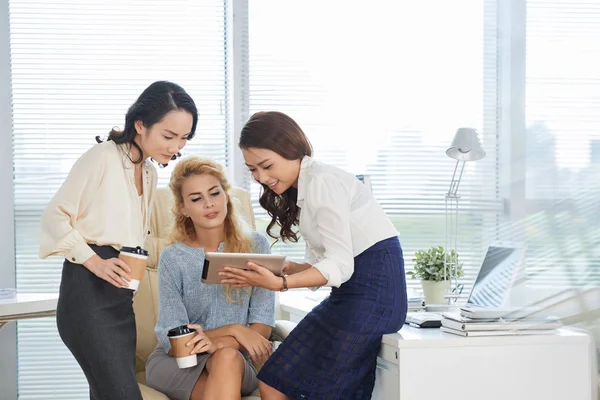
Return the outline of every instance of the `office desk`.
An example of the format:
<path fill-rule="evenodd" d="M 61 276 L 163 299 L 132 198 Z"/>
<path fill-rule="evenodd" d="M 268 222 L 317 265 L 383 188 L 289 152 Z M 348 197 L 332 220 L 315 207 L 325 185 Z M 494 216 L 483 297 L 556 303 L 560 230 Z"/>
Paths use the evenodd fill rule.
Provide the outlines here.
<path fill-rule="evenodd" d="M 17 294 L 15 297 L 7 299 L 0 299 L 0 329 L 5 325 L 11 321 L 31 318 L 47 317 L 56 315 L 56 310 L 58 294 Z"/>
<path fill-rule="evenodd" d="M 377 380 L 373 398 L 383 400 L 433 399 L 454 400 L 538 400 L 593 400 L 597 399 L 595 348 L 593 340 L 587 333 L 565 328 L 552 335 L 516 336 L 463 337 L 445 333 L 437 329 L 419 329 L 405 325 L 398 333 L 385 335 L 382 341 L 382 348 L 378 358 Z"/>
<path fill-rule="evenodd" d="M 383 336 L 381 350 L 378 358 L 377 377 L 373 396 L 374 400 L 557 400 L 597 400 L 595 345 L 592 339 L 587 333 L 568 328 L 559 329 L 556 334 L 532 336 L 463 337 L 445 333 L 437 329 L 419 329 L 405 325 L 399 332 Z M 324 298 L 323 294 L 290 291 L 279 295 L 282 318 L 297 322 Z"/>

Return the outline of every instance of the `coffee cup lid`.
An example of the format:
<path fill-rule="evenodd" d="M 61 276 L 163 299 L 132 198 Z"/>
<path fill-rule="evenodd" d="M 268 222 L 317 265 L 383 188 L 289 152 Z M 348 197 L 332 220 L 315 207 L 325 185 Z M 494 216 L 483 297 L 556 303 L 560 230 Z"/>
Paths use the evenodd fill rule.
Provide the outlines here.
<path fill-rule="evenodd" d="M 120 251 L 120 252 L 125 253 L 130 253 L 139 255 L 148 256 L 148 251 L 144 249 L 139 246 L 135 247 L 122 247 Z"/>
<path fill-rule="evenodd" d="M 182 326 L 177 327 L 169 330 L 167 335 L 168 337 L 172 337 L 179 336 L 195 332 L 195 330 L 190 328 L 186 325 L 182 325 Z"/>

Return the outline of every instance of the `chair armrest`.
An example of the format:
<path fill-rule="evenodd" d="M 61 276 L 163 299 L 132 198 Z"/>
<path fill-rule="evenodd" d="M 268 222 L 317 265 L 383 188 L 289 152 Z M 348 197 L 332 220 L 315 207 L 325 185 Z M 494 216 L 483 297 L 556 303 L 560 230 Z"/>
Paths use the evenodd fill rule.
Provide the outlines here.
<path fill-rule="evenodd" d="M 275 326 L 272 330 L 271 335 L 271 341 L 283 341 L 296 326 L 297 324 L 293 322 L 285 320 L 276 320 Z"/>

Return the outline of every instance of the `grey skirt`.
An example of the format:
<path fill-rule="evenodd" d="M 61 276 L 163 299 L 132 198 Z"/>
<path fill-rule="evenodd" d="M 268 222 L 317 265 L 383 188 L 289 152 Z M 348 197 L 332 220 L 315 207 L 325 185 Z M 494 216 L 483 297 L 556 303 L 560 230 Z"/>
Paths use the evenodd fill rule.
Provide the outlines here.
<path fill-rule="evenodd" d="M 150 354 L 146 363 L 146 384 L 150 387 L 164 394 L 172 400 L 188 400 L 195 385 L 204 369 L 210 355 L 206 354 L 197 354 L 197 366 L 183 369 L 178 368 L 175 358 L 171 357 L 159 346 Z M 241 353 L 245 361 L 244 373 L 241 388 L 241 392 L 242 396 L 250 395 L 258 386 L 257 371 L 248 356 Z"/>
<path fill-rule="evenodd" d="M 133 291 L 116 287 L 104 280 L 99 278 L 82 265 L 64 260 L 57 310 L 56 324 L 61 338 L 80 366 L 88 381 L 91 400 L 111 400 L 115 399 L 142 400 L 135 372 L 136 326 L 132 303 Z M 110 246 L 89 246 L 103 259 L 118 257 L 119 252 Z"/>

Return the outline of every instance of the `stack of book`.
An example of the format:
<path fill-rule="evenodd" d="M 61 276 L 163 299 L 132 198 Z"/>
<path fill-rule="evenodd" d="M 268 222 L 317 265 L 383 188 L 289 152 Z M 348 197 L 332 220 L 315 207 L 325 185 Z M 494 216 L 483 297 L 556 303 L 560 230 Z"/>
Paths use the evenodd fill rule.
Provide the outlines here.
<path fill-rule="evenodd" d="M 558 318 L 552 317 L 494 318 L 474 318 L 466 317 L 458 313 L 451 313 L 447 312 L 442 314 L 441 331 L 462 336 L 489 336 L 512 335 L 529 335 L 552 334 L 563 325 Z"/>
<path fill-rule="evenodd" d="M 419 311 L 423 311 L 425 308 L 425 304 L 424 297 L 418 292 L 414 289 L 408 288 L 407 292 L 408 302 L 408 311 L 410 312 Z"/>

